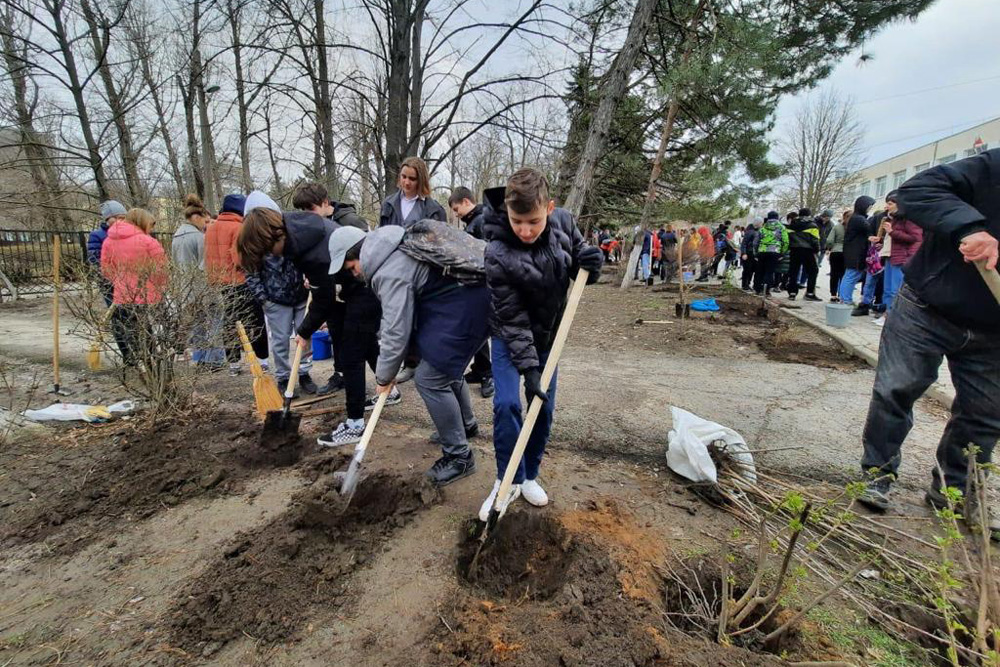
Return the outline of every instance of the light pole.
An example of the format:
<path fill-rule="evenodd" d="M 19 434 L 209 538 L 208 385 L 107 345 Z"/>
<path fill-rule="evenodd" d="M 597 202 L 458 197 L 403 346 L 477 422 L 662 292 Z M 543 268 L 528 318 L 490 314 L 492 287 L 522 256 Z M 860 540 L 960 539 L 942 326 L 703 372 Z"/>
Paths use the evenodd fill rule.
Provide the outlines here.
<path fill-rule="evenodd" d="M 214 143 L 212 139 L 207 104 L 207 96 L 216 92 L 221 88 L 217 84 L 205 87 L 203 73 L 200 72 L 198 78 L 198 99 L 201 129 L 202 159 L 202 167 L 205 191 L 205 205 L 211 210 L 218 210 L 218 203 L 216 199 L 216 192 Z"/>

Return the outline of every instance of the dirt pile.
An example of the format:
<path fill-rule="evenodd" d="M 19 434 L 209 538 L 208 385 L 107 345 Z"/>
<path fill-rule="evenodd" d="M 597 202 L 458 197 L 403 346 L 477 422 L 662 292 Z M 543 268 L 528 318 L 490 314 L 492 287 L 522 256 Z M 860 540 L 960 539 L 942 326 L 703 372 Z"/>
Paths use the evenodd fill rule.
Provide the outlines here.
<path fill-rule="evenodd" d="M 118 521 L 143 519 L 162 509 L 201 495 L 227 493 L 251 474 L 241 454 L 255 438 L 252 429 L 246 429 L 248 415 L 242 411 L 204 413 L 192 421 L 168 423 L 147 431 L 128 424 L 112 424 L 95 428 L 75 429 L 56 441 L 45 443 L 44 451 L 23 442 L 17 450 L 3 453 L 4 485 L 11 490 L 11 501 L 0 510 L 0 544 L 34 541 L 59 533 L 49 546 L 64 552 L 77 550 L 99 535 L 101 526 Z"/>
<path fill-rule="evenodd" d="M 430 655 L 421 658 L 423 665 L 493 665 L 591 667 L 628 667 L 661 665 L 714 666 L 724 664 L 758 666 L 782 664 L 775 658 L 714 645 L 691 638 L 666 625 L 662 582 L 656 563 L 644 559 L 662 557 L 655 540 L 636 524 L 630 513 L 609 499 L 556 518 L 519 511 L 504 518 L 484 550 L 477 573 L 442 616 L 447 621 L 432 634 Z M 468 562 L 470 544 L 460 546 L 459 573 Z"/>
<path fill-rule="evenodd" d="M 311 487 L 299 494 L 284 513 L 257 531 L 241 535 L 179 595 L 168 618 L 171 643 L 188 651 L 208 657 L 232 639 L 247 634 L 259 640 L 274 642 L 292 636 L 313 608 L 322 606 L 325 610 L 347 603 L 347 580 L 353 571 L 364 566 L 414 514 L 439 500 L 439 492 L 422 477 L 402 478 L 382 472 L 362 481 L 351 504 L 345 508 L 339 492 L 336 475 L 323 473 Z"/>

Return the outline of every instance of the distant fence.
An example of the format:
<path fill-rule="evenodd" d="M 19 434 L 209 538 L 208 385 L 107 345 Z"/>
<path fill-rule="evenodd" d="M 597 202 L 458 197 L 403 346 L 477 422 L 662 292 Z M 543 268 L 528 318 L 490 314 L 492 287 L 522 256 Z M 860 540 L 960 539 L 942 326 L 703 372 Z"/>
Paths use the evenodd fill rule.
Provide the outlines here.
<path fill-rule="evenodd" d="M 60 273 L 64 288 L 68 290 L 79 289 L 83 271 L 88 271 L 87 256 L 87 241 L 91 230 L 62 232 L 48 230 L 32 231 L 0 229 L 0 300 L 13 298 L 12 288 L 21 296 L 52 292 L 53 286 L 53 239 L 57 233 L 60 237 L 61 268 Z M 164 233 L 153 233 L 155 237 L 169 254 L 172 235 Z"/>

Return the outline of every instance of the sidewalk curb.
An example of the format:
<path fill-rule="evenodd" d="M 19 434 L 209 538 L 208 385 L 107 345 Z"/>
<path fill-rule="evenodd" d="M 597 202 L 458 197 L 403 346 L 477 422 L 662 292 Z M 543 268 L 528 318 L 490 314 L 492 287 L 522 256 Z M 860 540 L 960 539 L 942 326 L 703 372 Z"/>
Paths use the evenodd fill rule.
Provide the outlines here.
<path fill-rule="evenodd" d="M 778 305 L 780 311 L 793 317 L 805 324 L 827 335 L 837 342 L 845 351 L 863 360 L 876 369 L 878 364 L 878 355 L 865 348 L 856 345 L 849 341 L 842 333 L 846 330 L 831 327 L 815 321 L 795 309 L 791 309 Z M 937 381 L 925 392 L 925 396 L 934 400 L 946 409 L 950 409 L 955 395 Z"/>

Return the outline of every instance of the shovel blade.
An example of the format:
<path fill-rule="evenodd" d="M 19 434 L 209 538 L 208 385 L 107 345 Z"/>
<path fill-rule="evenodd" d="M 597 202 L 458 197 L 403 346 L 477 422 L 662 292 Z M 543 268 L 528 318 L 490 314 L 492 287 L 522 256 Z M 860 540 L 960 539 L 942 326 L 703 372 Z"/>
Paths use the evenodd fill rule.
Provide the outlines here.
<path fill-rule="evenodd" d="M 297 441 L 301 419 L 301 415 L 293 413 L 287 414 L 283 411 L 270 411 L 266 414 L 260 440 L 262 445 L 273 445 L 268 449 L 274 449 L 287 443 L 293 443 Z"/>
<path fill-rule="evenodd" d="M 492 509 L 479 537 L 479 544 L 474 555 L 470 562 L 468 569 L 468 578 L 474 581 L 478 568 L 478 562 L 483 550 L 488 542 L 489 538 L 501 516 L 500 512 L 494 507 Z"/>
<path fill-rule="evenodd" d="M 341 495 L 345 498 L 344 506 L 349 505 L 358 486 L 360 479 L 360 467 L 361 459 L 356 453 L 350 463 L 347 471 L 344 476 L 341 486 Z"/>

